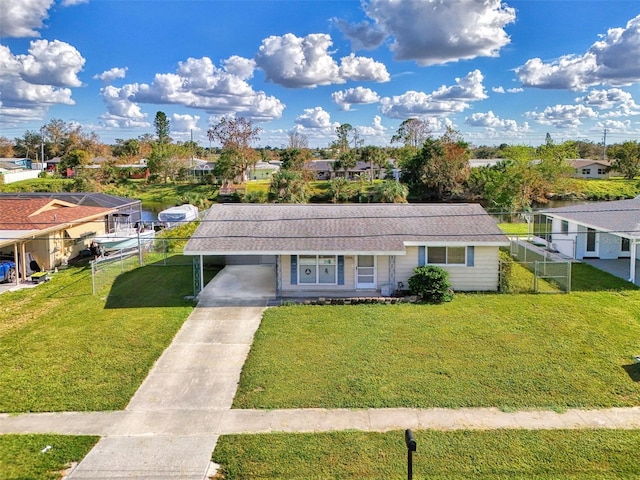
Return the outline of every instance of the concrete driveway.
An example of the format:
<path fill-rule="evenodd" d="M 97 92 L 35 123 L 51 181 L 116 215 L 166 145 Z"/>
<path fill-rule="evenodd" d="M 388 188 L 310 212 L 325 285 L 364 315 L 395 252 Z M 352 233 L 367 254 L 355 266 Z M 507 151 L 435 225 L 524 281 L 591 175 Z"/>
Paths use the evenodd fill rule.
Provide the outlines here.
<path fill-rule="evenodd" d="M 260 305 L 265 306 L 269 300 L 276 299 L 276 274 L 275 265 L 227 265 L 208 283 L 198 297 L 198 306 L 247 305 Z"/>
<path fill-rule="evenodd" d="M 250 266 L 226 266 L 201 292 L 197 306 L 185 322 L 169 347 L 165 350 L 127 406 L 116 434 L 104 436 L 69 476 L 69 480 L 88 479 L 147 478 L 201 480 L 213 474 L 209 459 L 219 437 L 216 431 L 222 415 L 231 408 L 243 365 L 248 354 L 267 302 L 275 296 L 275 267 L 266 265 Z"/>

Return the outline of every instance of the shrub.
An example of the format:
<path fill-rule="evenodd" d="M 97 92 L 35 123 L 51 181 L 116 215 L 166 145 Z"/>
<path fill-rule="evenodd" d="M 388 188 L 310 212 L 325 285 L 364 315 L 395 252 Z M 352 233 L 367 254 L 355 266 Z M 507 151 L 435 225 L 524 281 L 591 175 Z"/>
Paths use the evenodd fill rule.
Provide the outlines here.
<path fill-rule="evenodd" d="M 513 290 L 513 274 L 512 276 L 513 259 L 508 251 L 501 249 L 499 252 L 499 283 L 498 288 L 499 292 L 504 293 L 511 293 Z"/>
<path fill-rule="evenodd" d="M 449 279 L 449 273 L 441 267 L 427 265 L 414 268 L 414 274 L 409 278 L 408 283 L 410 291 L 413 295 L 417 295 L 422 301 L 429 303 L 437 304 L 451 301 L 453 298 L 453 293 Z"/>

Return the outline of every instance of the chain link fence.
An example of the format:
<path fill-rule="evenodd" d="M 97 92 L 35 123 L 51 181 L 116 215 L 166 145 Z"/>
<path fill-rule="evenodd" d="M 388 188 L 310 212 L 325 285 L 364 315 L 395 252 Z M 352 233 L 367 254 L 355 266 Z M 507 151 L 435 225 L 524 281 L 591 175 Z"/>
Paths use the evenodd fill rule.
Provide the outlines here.
<path fill-rule="evenodd" d="M 569 293 L 571 290 L 571 261 L 565 259 L 556 254 L 522 239 L 512 237 L 510 247 L 510 253 L 516 263 L 522 266 L 528 270 L 533 274 L 533 280 L 532 291 L 537 293 L 552 292 L 558 292 Z"/>
<path fill-rule="evenodd" d="M 126 249 L 111 251 L 97 257 L 90 262 L 92 274 L 92 290 L 94 295 L 102 293 L 111 287 L 117 277 L 122 274 L 142 266 L 157 267 L 191 266 L 194 261 L 190 258 L 175 254 L 180 251 L 186 239 L 181 237 L 163 234 L 150 243 L 137 247 Z"/>

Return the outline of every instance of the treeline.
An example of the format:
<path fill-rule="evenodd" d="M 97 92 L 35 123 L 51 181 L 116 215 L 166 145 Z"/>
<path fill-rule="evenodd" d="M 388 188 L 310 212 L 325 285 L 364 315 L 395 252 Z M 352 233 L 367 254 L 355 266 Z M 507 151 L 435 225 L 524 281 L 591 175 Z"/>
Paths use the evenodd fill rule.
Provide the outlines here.
<path fill-rule="evenodd" d="M 352 201 L 362 189 L 354 185 L 354 180 L 370 183 L 367 200 L 384 202 L 481 200 L 489 209 L 519 211 L 545 201 L 550 194 L 564 191 L 573 171 L 567 160 L 581 158 L 599 159 L 602 154 L 602 145 L 581 141 L 555 142 L 548 133 L 544 144 L 537 147 L 523 145 L 475 146 L 469 144 L 452 128 L 439 136 L 433 135 L 425 121 L 413 118 L 403 121 L 387 147 L 365 145 L 357 128 L 345 123 L 335 128 L 335 139 L 325 148 L 309 148 L 307 135 L 294 131 L 288 134 L 288 144 L 280 148 L 255 148 L 262 130 L 244 117 L 228 117 L 211 126 L 207 133 L 210 140 L 218 145 L 215 149 L 207 149 L 194 142 L 175 142 L 170 136 L 170 121 L 163 112 L 157 112 L 154 121 L 155 134 L 146 134 L 135 139 L 119 139 L 112 145 L 102 144 L 94 133 L 85 132 L 81 126 L 54 118 L 39 131 L 29 131 L 13 141 L 0 137 L 0 157 L 26 157 L 39 160 L 60 157 L 58 173 L 62 174 L 69 169 L 75 170 L 74 189 L 99 190 L 101 185 L 123 183 L 127 177 L 124 165 L 134 164 L 144 158 L 150 173 L 147 182 L 165 183 L 188 180 L 193 158 L 210 160 L 213 166 L 210 173 L 199 180 L 223 187 L 244 184 L 250 169 L 260 162 L 279 161 L 280 169 L 272 175 L 267 192 L 248 194 L 244 201 L 307 202 L 312 195 L 311 183 L 317 180 L 310 162 L 320 159 L 333 159 L 327 197 L 335 202 Z M 607 153 L 612 162 L 610 169 L 630 180 L 640 174 L 640 144 L 635 140 L 609 146 Z M 500 159 L 493 166 L 470 169 L 469 158 L 485 158 Z M 100 169 L 84 169 L 96 157 L 103 157 Z M 364 162 L 368 168 L 355 169 L 359 162 Z"/>

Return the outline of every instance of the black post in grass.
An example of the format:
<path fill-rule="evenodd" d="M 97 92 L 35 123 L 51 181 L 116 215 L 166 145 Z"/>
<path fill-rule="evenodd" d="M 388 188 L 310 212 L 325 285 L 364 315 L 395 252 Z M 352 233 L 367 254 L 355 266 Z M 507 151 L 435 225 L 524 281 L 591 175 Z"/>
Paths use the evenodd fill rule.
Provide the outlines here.
<path fill-rule="evenodd" d="M 413 476 L 412 471 L 412 464 L 413 454 L 416 450 L 416 442 L 413 435 L 412 431 L 409 429 L 405 429 L 405 441 L 407 448 L 407 459 L 408 477 L 407 475 L 408 480 L 412 480 Z"/>

